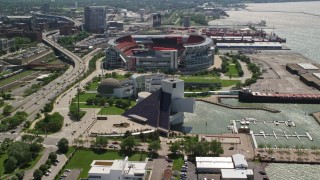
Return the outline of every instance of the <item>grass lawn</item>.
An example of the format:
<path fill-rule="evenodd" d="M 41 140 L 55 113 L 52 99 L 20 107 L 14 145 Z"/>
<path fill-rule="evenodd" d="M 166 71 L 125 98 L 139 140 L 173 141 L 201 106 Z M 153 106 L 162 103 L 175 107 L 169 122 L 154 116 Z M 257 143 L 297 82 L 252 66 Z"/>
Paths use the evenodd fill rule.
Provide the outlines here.
<path fill-rule="evenodd" d="M 23 78 L 35 72 L 36 71 L 28 70 L 23 72 L 22 72 L 8 78 L 4 79 L 0 81 L 0 86 L 3 86 L 10 83 L 22 78 Z"/>
<path fill-rule="evenodd" d="M 100 83 L 101 82 L 92 82 L 90 83 L 89 84 L 89 89 L 86 91 L 95 91 Z"/>
<path fill-rule="evenodd" d="M 242 81 L 239 80 L 222 80 L 220 81 L 222 86 L 223 87 L 227 87 L 235 85 L 240 82 Z"/>
<path fill-rule="evenodd" d="M 124 109 L 113 106 L 109 106 L 111 107 L 103 108 L 101 109 L 98 114 L 107 115 L 119 115 L 124 113 L 125 111 Z"/>
<path fill-rule="evenodd" d="M 239 77 L 238 72 L 236 68 L 235 64 L 230 64 L 228 65 L 229 71 L 227 73 L 228 76 L 232 75 L 230 76 L 234 77 Z"/>
<path fill-rule="evenodd" d="M 86 102 L 87 99 L 92 97 L 96 97 L 97 93 L 82 93 L 84 94 L 80 94 L 80 96 L 79 101 L 82 102 Z M 77 102 L 77 97 L 75 97 L 74 100 L 74 102 Z"/>
<path fill-rule="evenodd" d="M 107 115 L 119 115 L 124 113 L 125 111 L 124 109 L 116 107 L 116 106 L 103 107 L 96 105 L 87 105 L 84 103 L 79 103 L 81 109 L 82 108 L 97 108 L 101 109 L 98 113 L 98 114 Z M 77 104 L 76 102 L 73 103 Z"/>
<path fill-rule="evenodd" d="M 86 178 L 88 177 L 88 173 L 90 169 L 90 164 L 91 164 L 93 160 L 109 160 L 122 159 L 125 157 L 121 155 L 116 151 L 108 151 L 100 153 L 95 153 L 94 151 L 90 150 L 78 150 L 74 155 L 66 166 L 66 168 L 73 169 L 82 169 L 81 173 L 79 178 Z M 139 161 L 140 159 L 140 153 L 136 153 L 129 157 L 129 160 L 134 161 Z M 144 161 L 147 155 L 146 154 L 142 154 L 142 161 Z"/>
<path fill-rule="evenodd" d="M 8 158 L 8 154 L 4 154 L 0 156 L 0 174 L 3 175 L 4 173 L 4 161 Z"/>
<path fill-rule="evenodd" d="M 75 150 L 75 148 L 71 146 L 69 146 L 68 151 L 65 155 L 67 157 L 69 157 L 71 153 Z"/>
<path fill-rule="evenodd" d="M 171 169 L 176 170 L 180 171 L 183 164 L 184 164 L 184 160 L 183 157 L 180 156 L 180 157 L 174 159 L 173 164 L 173 168 Z"/>
<path fill-rule="evenodd" d="M 237 84 L 241 80 L 221 80 L 221 79 L 214 76 L 181 76 L 180 79 L 184 80 L 186 82 L 191 82 L 208 83 L 221 83 L 222 87 L 226 87 Z"/>

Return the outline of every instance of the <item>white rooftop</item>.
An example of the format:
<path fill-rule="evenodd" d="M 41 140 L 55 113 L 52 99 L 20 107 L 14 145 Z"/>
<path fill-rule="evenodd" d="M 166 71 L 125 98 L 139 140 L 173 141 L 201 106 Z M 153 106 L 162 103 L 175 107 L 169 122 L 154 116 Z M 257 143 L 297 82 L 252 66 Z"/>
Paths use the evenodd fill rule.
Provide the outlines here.
<path fill-rule="evenodd" d="M 319 68 L 310 63 L 298 63 L 298 65 L 302 68 L 306 70 L 318 70 Z"/>
<path fill-rule="evenodd" d="M 224 169 L 233 169 L 234 167 L 233 163 L 231 162 L 196 162 L 196 167 L 199 168 L 209 168 Z"/>
<path fill-rule="evenodd" d="M 89 172 L 89 174 L 110 174 L 110 166 L 92 166 Z"/>
<path fill-rule="evenodd" d="M 221 175 L 222 179 L 247 179 L 247 175 L 253 175 L 253 171 L 251 170 L 245 170 L 229 169 L 221 169 Z"/>
<path fill-rule="evenodd" d="M 231 162 L 232 164 L 232 158 L 230 157 L 196 157 L 196 162 Z"/>
<path fill-rule="evenodd" d="M 313 73 L 314 76 L 320 80 L 320 73 Z"/>
<path fill-rule="evenodd" d="M 246 160 L 244 155 L 240 154 L 234 154 L 233 156 L 232 154 L 233 161 L 236 168 L 247 168 L 248 166 L 248 164 Z"/>
<path fill-rule="evenodd" d="M 127 157 L 123 160 L 94 160 L 91 164 L 91 168 L 89 172 L 89 174 L 110 174 L 110 171 L 115 170 L 119 170 L 123 171 L 124 174 L 133 176 L 136 174 L 144 174 L 145 172 L 146 166 L 146 162 L 132 161 L 128 161 Z"/>

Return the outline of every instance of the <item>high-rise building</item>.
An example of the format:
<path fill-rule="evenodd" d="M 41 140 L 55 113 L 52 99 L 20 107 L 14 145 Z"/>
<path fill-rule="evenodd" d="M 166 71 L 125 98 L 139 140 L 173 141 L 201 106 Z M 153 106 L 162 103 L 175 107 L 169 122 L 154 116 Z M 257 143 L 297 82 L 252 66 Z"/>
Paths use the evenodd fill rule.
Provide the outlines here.
<path fill-rule="evenodd" d="M 161 26 L 161 14 L 160 13 L 157 13 L 153 14 L 152 18 L 153 16 L 153 27 L 157 27 Z"/>
<path fill-rule="evenodd" d="M 46 3 L 43 3 L 41 9 L 42 12 L 46 14 L 46 13 L 50 13 L 50 5 L 47 1 Z"/>
<path fill-rule="evenodd" d="M 90 7 L 85 7 L 84 18 L 84 29 L 89 32 L 95 33 L 102 34 L 105 32 L 106 28 L 106 7 L 102 6 L 92 6 Z"/>
<path fill-rule="evenodd" d="M 191 20 L 190 16 L 184 16 L 183 19 L 183 26 L 186 27 L 190 27 L 190 26 L 191 22 L 190 24 Z"/>

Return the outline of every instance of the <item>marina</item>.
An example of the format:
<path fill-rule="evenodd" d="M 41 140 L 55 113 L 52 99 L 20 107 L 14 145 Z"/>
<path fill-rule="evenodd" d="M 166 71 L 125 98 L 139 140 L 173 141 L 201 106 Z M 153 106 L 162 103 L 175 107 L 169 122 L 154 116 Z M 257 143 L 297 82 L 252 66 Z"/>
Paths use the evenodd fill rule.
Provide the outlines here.
<path fill-rule="evenodd" d="M 265 103 L 261 104 L 253 103 L 243 103 L 239 102 L 235 99 L 227 99 L 221 98 L 222 103 L 234 106 L 240 106 L 260 108 L 263 107 L 277 109 L 281 109 L 281 113 L 273 113 L 266 111 L 234 109 L 231 114 L 229 109 L 221 106 L 199 101 L 196 101 L 195 114 L 185 113 L 185 120 L 182 126 L 175 127 L 175 130 L 195 134 L 201 134 L 206 131 L 208 134 L 239 133 L 238 128 L 247 126 L 248 134 L 252 131 L 253 138 L 256 142 L 257 146 L 260 144 L 269 144 L 273 146 L 286 145 L 290 147 L 299 145 L 307 148 L 311 148 L 311 146 L 320 144 L 320 136 L 318 132 L 319 125 L 312 116 L 308 115 L 319 111 L 318 105 L 292 104 L 271 104 Z M 263 131 L 267 134 L 271 134 L 271 136 L 256 135 L 254 134 L 260 134 L 260 131 Z M 295 131 L 300 139 L 300 140 L 296 137 Z M 249 113 L 251 117 L 247 117 Z M 296 111 L 292 111 L 293 108 Z"/>

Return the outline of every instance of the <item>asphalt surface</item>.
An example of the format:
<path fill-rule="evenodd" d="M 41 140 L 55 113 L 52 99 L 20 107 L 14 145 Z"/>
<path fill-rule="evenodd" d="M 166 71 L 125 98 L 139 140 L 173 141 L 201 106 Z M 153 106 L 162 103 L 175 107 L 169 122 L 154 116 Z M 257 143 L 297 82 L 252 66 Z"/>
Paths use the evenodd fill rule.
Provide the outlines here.
<path fill-rule="evenodd" d="M 74 66 L 70 66 L 65 72 L 65 73 L 48 84 L 41 89 L 37 92 L 21 100 L 18 99 L 10 103 L 16 110 L 12 114 L 18 111 L 24 111 L 29 114 L 28 120 L 33 120 L 36 114 L 48 103 L 54 98 L 62 93 L 67 87 L 69 85 L 76 81 L 77 79 L 82 77 L 85 70 L 86 65 L 83 60 L 83 59 L 71 52 L 65 49 L 55 42 L 47 37 L 50 34 L 57 32 L 57 31 L 43 33 L 43 41 L 52 47 L 56 49 L 72 60 L 74 62 Z M 14 131 L 20 132 L 23 127 L 19 127 Z"/>
<path fill-rule="evenodd" d="M 51 152 L 55 152 L 57 149 L 57 147 L 55 146 L 51 146 L 49 147 L 48 147 L 44 150 L 42 155 L 40 159 L 35 166 L 31 169 L 25 172 L 25 174 L 23 180 L 29 180 L 33 179 L 33 172 L 40 167 L 40 165 L 45 163 L 48 158 L 48 157 Z"/>

